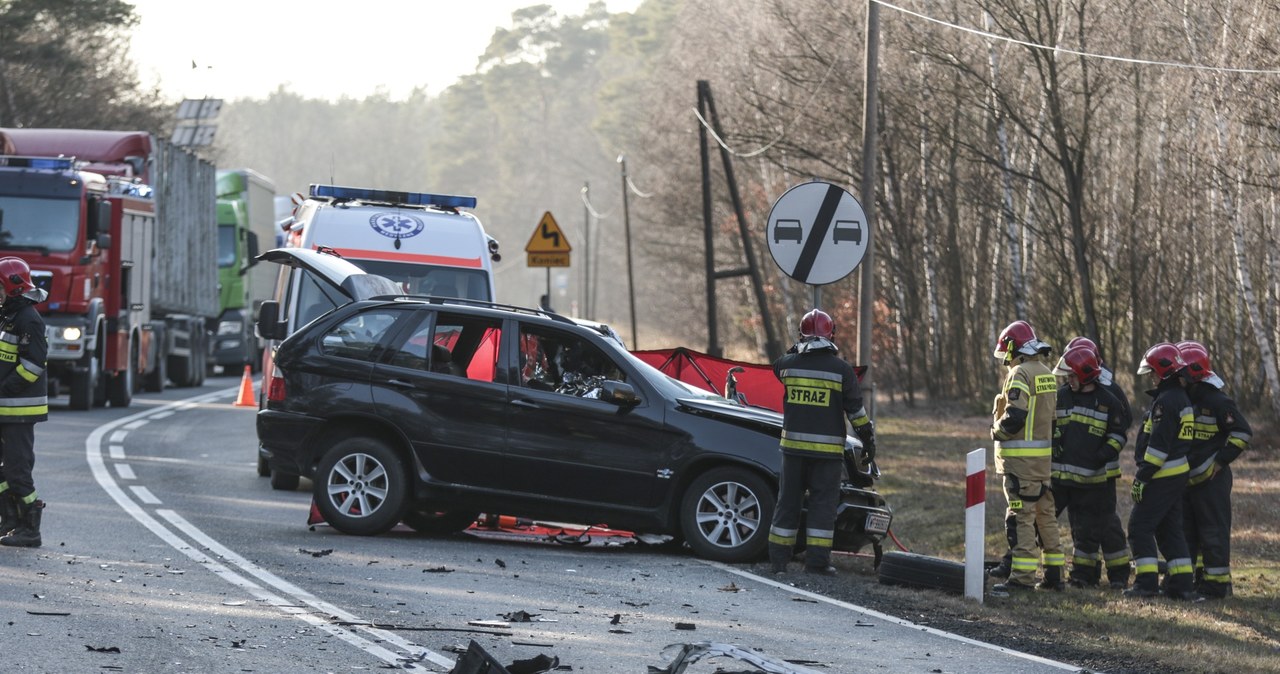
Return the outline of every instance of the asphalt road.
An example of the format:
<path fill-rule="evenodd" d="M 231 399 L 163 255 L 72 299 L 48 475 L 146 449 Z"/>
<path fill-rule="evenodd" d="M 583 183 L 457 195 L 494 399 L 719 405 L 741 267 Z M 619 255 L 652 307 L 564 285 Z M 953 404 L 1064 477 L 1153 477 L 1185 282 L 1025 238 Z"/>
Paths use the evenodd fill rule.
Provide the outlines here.
<path fill-rule="evenodd" d="M 0 652 L 6 672 L 346 672 L 388 669 L 447 673 L 472 639 L 501 665 L 542 655 L 558 658 L 560 671 L 640 673 L 674 664 L 683 644 L 725 644 L 756 651 L 784 673 L 981 672 L 985 674 L 1074 671 L 1073 667 L 965 640 L 694 558 L 683 551 L 642 546 L 598 548 L 418 535 L 403 527 L 377 538 L 348 537 L 326 527 L 308 528 L 309 481 L 296 492 L 276 492 L 255 471 L 254 409 L 232 405 L 239 379 L 225 376 L 204 386 L 136 397 L 131 408 L 76 412 L 57 408 L 37 430 L 36 485 L 47 504 L 41 549 L 0 548 Z M 696 660 L 684 672 L 758 671 L 739 653 Z M 514 621 L 524 611 L 533 621 Z"/>

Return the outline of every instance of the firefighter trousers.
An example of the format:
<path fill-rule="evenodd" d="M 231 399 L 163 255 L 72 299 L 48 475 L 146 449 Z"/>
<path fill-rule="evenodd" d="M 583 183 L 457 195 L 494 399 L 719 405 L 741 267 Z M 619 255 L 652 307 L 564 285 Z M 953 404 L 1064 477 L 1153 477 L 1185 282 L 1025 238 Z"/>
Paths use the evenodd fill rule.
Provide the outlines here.
<path fill-rule="evenodd" d="M 29 504 L 36 499 L 35 489 L 32 473 L 34 465 L 34 423 L 9 423 L 0 425 L 0 493 L 6 493 L 16 497 L 19 502 Z"/>
<path fill-rule="evenodd" d="M 1023 481 L 1010 474 L 1004 474 L 1003 479 L 1008 506 L 1005 517 L 1007 542 L 1012 553 L 1011 568 L 1008 582 L 1025 585 L 1034 585 L 1042 551 L 1046 569 L 1056 568 L 1055 576 L 1059 577 L 1065 560 L 1060 541 L 1053 492 L 1048 481 Z"/>
<path fill-rule="evenodd" d="M 1183 501 L 1184 511 L 1184 530 L 1189 556 L 1198 568 L 1203 569 L 1203 579 L 1199 588 L 1205 595 L 1226 596 L 1230 591 L 1231 586 L 1230 563 L 1230 536 L 1232 523 L 1231 496 L 1233 477 L 1229 466 L 1222 466 L 1210 480 L 1186 488 Z"/>
<path fill-rule="evenodd" d="M 829 564 L 833 543 L 835 523 L 839 501 L 843 463 L 840 456 L 815 458 L 783 453 L 779 495 L 769 536 L 770 558 L 776 566 L 780 560 L 784 564 L 795 548 L 802 515 L 805 523 L 805 564 L 806 568 L 823 569 Z"/>
<path fill-rule="evenodd" d="M 1066 508 L 1074 545 L 1070 578 L 1092 585 L 1101 579 L 1102 566 L 1105 565 L 1109 582 L 1128 583 L 1130 557 L 1125 533 L 1116 510 L 1116 489 L 1113 480 L 1099 485 L 1083 487 L 1058 483 L 1054 484 L 1055 504 L 1059 512 Z"/>
<path fill-rule="evenodd" d="M 1158 563 L 1162 554 L 1167 563 L 1168 592 L 1175 594 L 1188 593 L 1192 588 L 1192 566 L 1183 529 L 1183 500 L 1187 479 L 1187 474 L 1151 480 L 1145 484 L 1141 501 L 1135 504 L 1129 518 L 1129 541 L 1136 567 L 1134 586 L 1153 592 L 1159 590 Z"/>

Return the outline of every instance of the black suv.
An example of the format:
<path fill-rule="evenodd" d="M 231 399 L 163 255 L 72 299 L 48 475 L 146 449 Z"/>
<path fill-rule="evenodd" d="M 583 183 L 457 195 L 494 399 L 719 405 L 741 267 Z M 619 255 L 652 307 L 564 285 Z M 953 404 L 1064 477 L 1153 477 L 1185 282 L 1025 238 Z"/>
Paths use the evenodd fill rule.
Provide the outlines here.
<path fill-rule="evenodd" d="M 764 549 L 776 498 L 781 416 L 770 410 L 742 405 L 672 379 L 631 355 L 611 328 L 541 311 L 454 299 L 386 296 L 350 302 L 305 326 L 279 344 L 257 424 L 262 454 L 273 471 L 312 478 L 316 504 L 328 524 L 349 534 L 372 535 L 387 531 L 402 521 L 418 531 L 441 533 L 462 530 L 482 512 L 591 524 L 680 537 L 702 558 L 734 562 L 756 558 Z M 835 547 L 856 550 L 869 543 L 878 547 L 892 517 L 882 498 L 870 489 L 847 487 Z M 278 307 L 266 303 L 258 327 L 263 337 L 279 337 Z M 850 453 L 861 450 L 856 438 L 847 438 Z"/>

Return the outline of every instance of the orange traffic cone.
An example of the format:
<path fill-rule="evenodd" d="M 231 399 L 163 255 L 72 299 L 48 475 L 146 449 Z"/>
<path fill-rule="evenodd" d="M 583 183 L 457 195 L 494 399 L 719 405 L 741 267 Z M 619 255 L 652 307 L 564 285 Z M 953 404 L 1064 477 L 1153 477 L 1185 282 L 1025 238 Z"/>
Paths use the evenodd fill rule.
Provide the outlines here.
<path fill-rule="evenodd" d="M 253 390 L 253 385 L 250 365 L 245 365 L 244 371 L 239 391 L 234 404 L 236 406 L 258 407 Z"/>

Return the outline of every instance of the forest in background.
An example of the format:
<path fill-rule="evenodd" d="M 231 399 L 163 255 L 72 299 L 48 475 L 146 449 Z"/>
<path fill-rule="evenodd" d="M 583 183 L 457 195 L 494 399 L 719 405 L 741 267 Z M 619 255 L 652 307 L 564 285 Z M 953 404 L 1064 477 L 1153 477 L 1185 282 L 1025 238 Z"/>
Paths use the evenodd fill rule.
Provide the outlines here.
<path fill-rule="evenodd" d="M 1132 393 L 1137 359 L 1154 341 L 1199 339 L 1244 408 L 1275 418 L 1280 404 L 1280 252 L 1277 248 L 1277 129 L 1273 114 L 1280 89 L 1280 6 L 1240 1 L 906 0 L 879 5 L 880 23 L 874 369 L 877 394 L 903 400 L 970 400 L 984 409 L 1000 377 L 991 353 L 999 330 L 1022 317 L 1057 347 L 1080 334 L 1093 336 Z M 533 5 L 496 32 L 474 73 L 437 95 L 314 101 L 280 89 L 265 99 L 230 101 L 224 110 L 214 159 L 224 167 L 251 167 L 273 178 L 283 193 L 321 182 L 476 195 L 478 215 L 502 242 L 498 298 L 530 306 L 545 289 L 545 271 L 525 268 L 523 247 L 544 211 L 552 211 L 574 246 L 572 269 L 554 270 L 552 302 L 558 310 L 607 321 L 630 334 L 620 155 L 626 155 L 639 348 L 681 345 L 706 349 L 705 281 L 696 81 L 711 83 L 778 335 L 791 337 L 811 290 L 784 277 L 769 257 L 763 229 L 773 200 L 797 183 L 820 178 L 843 186 L 860 197 L 866 3 L 811 0 L 645 0 L 634 13 L 609 14 L 599 2 L 579 16 L 560 16 Z M 0 0 L 0 125 L 142 127 L 164 134 L 169 108 L 156 113 L 148 92 L 117 91 L 95 120 L 71 114 L 84 100 L 38 90 L 54 65 L 34 58 L 57 51 L 16 45 L 65 31 L 48 16 L 14 9 L 39 5 L 79 6 L 79 0 Z M 765 361 L 765 332 L 746 277 L 717 282 L 720 339 L 730 356 Z M 744 253 L 722 167 L 712 156 L 716 268 L 741 267 Z M 858 291 L 856 275 L 824 288 L 823 302 L 838 321 L 837 341 L 851 360 L 856 353 Z M 118 48 L 126 21 L 99 33 L 98 49 Z M 102 73 L 117 84 L 137 79 Z"/>

